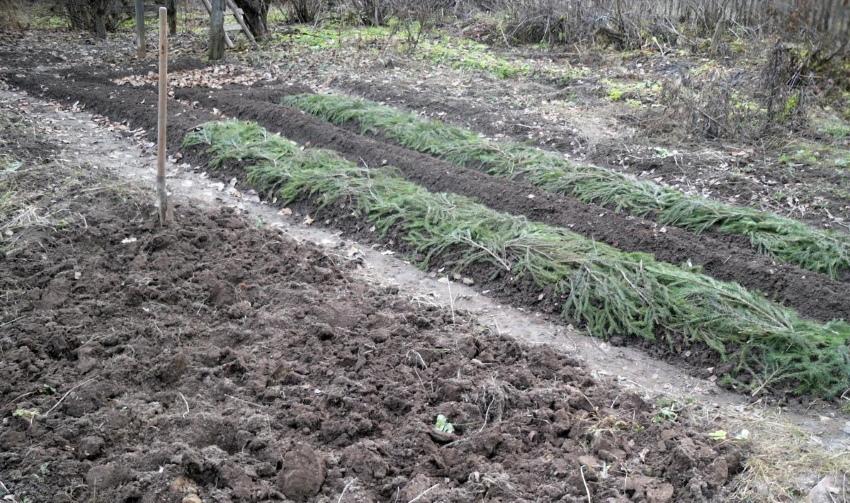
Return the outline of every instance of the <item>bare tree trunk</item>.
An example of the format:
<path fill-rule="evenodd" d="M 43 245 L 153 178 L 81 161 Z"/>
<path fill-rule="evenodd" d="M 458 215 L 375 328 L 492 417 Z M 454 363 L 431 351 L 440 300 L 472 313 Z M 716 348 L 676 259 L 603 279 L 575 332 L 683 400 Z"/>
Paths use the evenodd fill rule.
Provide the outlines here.
<path fill-rule="evenodd" d="M 177 13 L 176 0 L 167 0 L 166 3 L 168 22 L 169 34 L 173 35 L 177 33 Z"/>
<path fill-rule="evenodd" d="M 268 25 L 267 20 L 270 0 L 235 0 L 236 5 L 243 11 L 245 22 L 257 41 L 258 40 L 265 38 L 268 33 Z"/>
<path fill-rule="evenodd" d="M 224 0 L 211 0 L 211 6 L 212 10 L 210 20 L 209 61 L 217 61 L 223 59 L 225 42 L 224 37 Z"/>
<path fill-rule="evenodd" d="M 94 3 L 94 24 L 95 36 L 100 39 L 106 39 L 107 37 L 106 23 L 107 7 L 107 1 L 99 0 Z"/>
<path fill-rule="evenodd" d="M 135 14 L 136 28 L 137 44 L 137 55 L 140 59 L 145 57 L 146 49 L 145 28 L 144 21 L 144 0 L 135 0 Z"/>
<path fill-rule="evenodd" d="M 228 49 L 234 49 L 234 44 L 230 38 L 226 31 L 224 31 L 224 40 L 225 44 Z M 212 15 L 212 7 L 210 4 L 210 0 L 201 0 L 201 1 L 209 15 Z"/>

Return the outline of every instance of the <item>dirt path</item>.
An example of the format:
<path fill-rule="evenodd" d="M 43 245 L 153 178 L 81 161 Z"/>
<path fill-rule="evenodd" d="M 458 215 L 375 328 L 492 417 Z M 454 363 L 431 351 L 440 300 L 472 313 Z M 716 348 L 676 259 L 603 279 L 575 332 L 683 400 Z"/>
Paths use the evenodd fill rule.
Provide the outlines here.
<path fill-rule="evenodd" d="M 614 378 L 623 386 L 651 399 L 661 395 L 686 403 L 694 416 L 702 418 L 705 429 L 721 427 L 749 430 L 757 442 L 790 442 L 801 431 L 807 432 L 806 449 L 819 445 L 834 453 L 845 452 L 849 446 L 841 413 L 832 407 L 819 406 L 817 411 L 785 410 L 759 404 L 749 405 L 742 396 L 720 391 L 712 382 L 693 378 L 676 368 L 653 359 L 638 350 L 612 347 L 567 328 L 548 323 L 539 316 L 503 306 L 463 285 L 428 276 L 379 249 L 373 249 L 345 241 L 335 234 L 312 226 L 299 225 L 304 216 L 284 217 L 275 209 L 261 203 L 255 195 L 242 193 L 236 188 L 211 180 L 185 166 L 171 165 L 169 184 L 178 199 L 191 198 L 191 206 L 223 205 L 235 208 L 252 219 L 280 229 L 286 234 L 299 240 L 318 243 L 339 258 L 362 260 L 363 267 L 355 275 L 373 284 L 396 288 L 419 304 L 470 312 L 497 334 L 536 344 L 546 343 L 585 362 L 594 375 Z M 0 98 L 5 103 L 28 114 L 43 124 L 50 124 L 56 137 L 70 146 L 64 157 L 79 159 L 98 159 L 132 181 L 149 180 L 152 161 L 148 153 L 140 152 L 135 143 L 119 137 L 94 124 L 86 113 L 69 113 L 21 94 L 2 92 Z M 801 484 L 811 484 L 812 480 L 803 480 Z"/>

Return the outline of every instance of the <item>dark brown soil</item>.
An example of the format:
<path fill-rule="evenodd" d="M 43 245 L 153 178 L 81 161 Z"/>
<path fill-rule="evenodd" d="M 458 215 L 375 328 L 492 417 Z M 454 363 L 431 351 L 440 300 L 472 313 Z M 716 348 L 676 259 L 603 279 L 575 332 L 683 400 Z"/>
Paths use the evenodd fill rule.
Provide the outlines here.
<path fill-rule="evenodd" d="M 206 211 L 192 204 L 175 207 L 176 223 L 162 230 L 153 209 L 131 191 L 114 192 L 114 182 L 93 168 L 72 176 L 60 164 L 22 172 L 14 183 L 36 195 L 28 203 L 81 215 L 80 224 L 30 236 L 30 243 L 0 261 L 0 348 L 4 363 L 0 368 L 0 471 L 4 485 L 20 501 L 80 502 L 377 501 L 587 501 L 703 501 L 722 497 L 724 487 L 741 467 L 740 450 L 683 424 L 686 419 L 664 420 L 652 406 L 611 383 L 596 381 L 574 361 L 545 346 L 528 347 L 486 331 L 463 314 L 417 306 L 392 290 L 363 285 L 351 275 L 352 263 L 334 261 L 314 247 L 296 243 L 275 232 L 259 229 L 230 210 Z M 455 425 L 454 435 L 436 432 L 432 426 L 440 413 Z M 79 190 L 94 185 L 106 188 L 98 192 Z"/>
<path fill-rule="evenodd" d="M 519 114 L 511 108 L 471 104 L 466 100 L 437 94 L 424 89 L 411 89 L 402 83 L 365 82 L 339 77 L 330 83 L 336 87 L 356 95 L 375 101 L 383 102 L 415 111 L 426 111 L 429 115 L 445 117 L 448 121 L 468 127 L 488 135 L 506 135 L 520 141 L 527 141 L 530 130 L 524 123 L 529 121 L 528 113 Z M 579 135 L 561 129 L 558 135 L 547 135 L 539 144 L 567 152 L 583 151 L 586 141 Z M 564 98 L 553 87 L 551 99 Z M 469 90 L 472 97 L 481 96 L 474 87 Z M 547 123 L 542 117 L 538 122 Z"/>

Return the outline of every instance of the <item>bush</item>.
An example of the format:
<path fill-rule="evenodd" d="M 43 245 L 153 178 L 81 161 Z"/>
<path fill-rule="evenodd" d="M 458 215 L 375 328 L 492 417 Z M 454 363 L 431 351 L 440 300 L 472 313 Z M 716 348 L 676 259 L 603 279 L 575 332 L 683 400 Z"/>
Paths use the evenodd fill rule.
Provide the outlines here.
<path fill-rule="evenodd" d="M 286 3 L 288 10 L 290 19 L 300 23 L 311 23 L 315 21 L 326 7 L 324 0 L 288 0 Z"/>
<path fill-rule="evenodd" d="M 94 33 L 100 38 L 105 38 L 107 32 L 115 31 L 121 22 L 130 18 L 133 7 L 132 0 L 64 0 L 65 9 L 72 29 L 89 31 Z"/>
<path fill-rule="evenodd" d="M 530 43 L 569 44 L 594 41 L 631 48 L 660 43 L 677 44 L 681 37 L 710 39 L 710 47 L 715 50 L 731 32 L 740 37 L 778 35 L 787 40 L 829 40 L 815 45 L 831 48 L 822 52 L 830 60 L 836 52 L 846 52 L 850 35 L 850 11 L 844 1 L 786 0 L 740 1 L 714 0 L 468 0 L 461 3 L 481 10 L 500 20 L 490 38 L 512 43 Z"/>
<path fill-rule="evenodd" d="M 390 0 L 347 0 L 346 8 L 356 17 L 358 21 L 366 25 L 377 26 L 383 26 L 392 14 L 392 6 Z"/>
<path fill-rule="evenodd" d="M 423 35 L 429 31 L 440 22 L 446 10 L 454 4 L 453 0 L 393 0 L 393 14 L 399 21 L 399 28 L 405 35 L 407 46 L 410 51 L 415 51 Z"/>

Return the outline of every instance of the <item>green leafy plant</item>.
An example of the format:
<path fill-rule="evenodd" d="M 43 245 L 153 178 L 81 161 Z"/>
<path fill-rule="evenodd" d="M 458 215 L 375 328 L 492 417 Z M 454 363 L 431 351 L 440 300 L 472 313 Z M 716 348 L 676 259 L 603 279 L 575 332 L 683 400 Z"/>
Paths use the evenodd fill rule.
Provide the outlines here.
<path fill-rule="evenodd" d="M 436 419 L 434 426 L 435 430 L 441 433 L 453 434 L 455 430 L 454 431 L 454 426 L 448 419 L 445 415 L 439 414 Z"/>
<path fill-rule="evenodd" d="M 658 401 L 658 409 L 652 420 L 657 423 L 664 422 L 673 422 L 677 420 L 681 411 L 685 408 L 675 400 L 665 400 L 667 399 Z"/>
<path fill-rule="evenodd" d="M 850 385 L 850 357 L 847 344 L 850 326 L 842 322 L 819 324 L 802 319 L 795 313 L 733 283 L 721 282 L 688 269 L 657 261 L 648 254 L 623 252 L 567 230 L 533 222 L 517 216 L 497 212 L 462 196 L 430 192 L 402 178 L 392 168 L 372 169 L 361 167 L 327 150 L 301 149 L 294 143 L 247 121 L 209 122 L 185 137 L 185 146 L 204 145 L 212 158 L 212 167 L 235 161 L 245 168 L 247 182 L 259 192 L 286 205 L 308 199 L 320 211 L 332 205 L 344 205 L 346 214 L 354 213 L 369 222 L 380 237 L 392 232 L 394 239 L 416 254 L 418 265 L 426 269 L 436 263 L 460 272 L 471 267 L 514 280 L 526 278 L 562 301 L 562 314 L 567 320 L 581 322 L 597 337 L 622 335 L 668 343 L 672 349 L 699 342 L 709 348 L 719 360 L 732 363 L 728 378 L 735 386 L 760 391 L 766 388 L 764 376 L 769 376 L 769 384 L 832 398 Z"/>
<path fill-rule="evenodd" d="M 12 413 L 13 417 L 19 418 L 32 424 L 35 419 L 40 415 L 40 411 L 36 409 L 30 409 L 18 408 Z"/>
<path fill-rule="evenodd" d="M 286 97 L 283 102 L 336 124 L 356 123 L 364 133 L 378 133 L 408 148 L 439 157 L 453 163 L 485 171 L 493 175 L 511 178 L 520 177 L 548 191 L 570 195 L 584 202 L 604 205 L 642 217 L 650 217 L 666 225 L 673 225 L 697 232 L 712 230 L 721 233 L 746 236 L 754 248 L 779 260 L 836 277 L 839 272 L 850 269 L 850 236 L 833 231 L 816 229 L 795 220 L 745 207 L 734 206 L 704 198 L 688 196 L 677 190 L 646 181 L 633 179 L 617 172 L 590 165 L 575 164 L 554 153 L 513 142 L 493 142 L 471 131 L 363 100 L 336 95 L 305 94 Z"/>
<path fill-rule="evenodd" d="M 528 75 L 531 71 L 531 67 L 526 64 L 512 61 L 493 55 L 485 45 L 466 40 L 457 40 L 451 37 L 442 37 L 434 41 L 426 41 L 420 44 L 420 48 L 428 59 L 437 64 L 445 64 L 453 68 L 483 71 L 502 79 L 510 78 L 521 75 Z"/>

